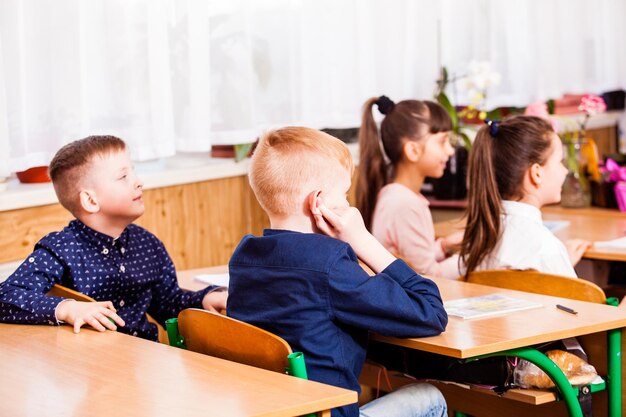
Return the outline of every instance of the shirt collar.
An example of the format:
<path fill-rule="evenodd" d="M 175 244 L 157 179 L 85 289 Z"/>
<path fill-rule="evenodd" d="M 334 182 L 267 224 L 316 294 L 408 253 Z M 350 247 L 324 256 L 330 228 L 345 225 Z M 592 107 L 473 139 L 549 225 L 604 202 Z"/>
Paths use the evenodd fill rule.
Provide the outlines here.
<path fill-rule="evenodd" d="M 126 248 L 128 243 L 129 235 L 128 228 L 125 228 L 121 235 L 117 239 L 103 233 L 97 231 L 89 227 L 79 220 L 75 219 L 70 222 L 70 227 L 78 232 L 78 234 L 97 247 L 103 247 L 108 248 L 116 246 L 116 245 L 121 248 Z"/>
<path fill-rule="evenodd" d="M 529 204 L 515 201 L 505 200 L 502 203 L 502 207 L 505 214 L 509 216 L 523 217 L 531 220 L 539 224 L 543 224 L 541 215 L 541 211 L 536 207 Z"/>

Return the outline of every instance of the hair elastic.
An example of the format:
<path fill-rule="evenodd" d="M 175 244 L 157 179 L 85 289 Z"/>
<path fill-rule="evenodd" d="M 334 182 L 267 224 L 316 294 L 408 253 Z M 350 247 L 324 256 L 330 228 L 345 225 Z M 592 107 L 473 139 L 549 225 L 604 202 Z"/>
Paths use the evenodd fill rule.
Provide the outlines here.
<path fill-rule="evenodd" d="M 489 132 L 490 130 L 490 135 L 495 138 L 498 134 L 500 121 L 496 120 L 485 119 L 484 122 L 490 127 Z"/>
<path fill-rule="evenodd" d="M 395 104 L 391 99 L 384 95 L 382 95 L 376 100 L 375 104 L 377 105 L 378 109 L 381 114 L 386 115 L 394 108 Z"/>

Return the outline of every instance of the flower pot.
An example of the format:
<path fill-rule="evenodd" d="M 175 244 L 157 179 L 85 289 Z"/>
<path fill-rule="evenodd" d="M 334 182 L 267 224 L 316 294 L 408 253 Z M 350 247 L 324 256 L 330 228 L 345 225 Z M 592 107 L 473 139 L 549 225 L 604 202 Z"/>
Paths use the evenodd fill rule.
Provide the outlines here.
<path fill-rule="evenodd" d="M 48 175 L 48 166 L 39 166 L 30 168 L 24 171 L 16 172 L 18 180 L 22 183 L 45 183 L 51 181 Z"/>

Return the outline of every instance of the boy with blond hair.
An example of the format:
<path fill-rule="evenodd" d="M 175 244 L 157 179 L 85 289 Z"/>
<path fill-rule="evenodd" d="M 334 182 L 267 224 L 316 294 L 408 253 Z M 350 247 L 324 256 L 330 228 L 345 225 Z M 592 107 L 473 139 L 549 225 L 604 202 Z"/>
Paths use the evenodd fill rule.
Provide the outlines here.
<path fill-rule="evenodd" d="M 156 341 L 158 334 L 157 327 L 146 319 L 147 312 L 162 324 L 167 319 L 177 316 L 182 309 L 194 307 L 218 310 L 225 308 L 227 293 L 221 288 L 213 286 L 198 292 L 187 292 L 179 289 L 174 266 L 163 244 L 153 235 L 144 229 L 131 223 L 144 213 L 142 194 L 143 183 L 135 174 L 125 144 L 121 139 L 111 136 L 92 136 L 71 143 L 60 149 L 50 163 L 49 171 L 59 202 L 77 218 L 61 231 L 50 233 L 39 241 L 30 255 L 6 281 L 0 284 L 0 322 L 57 325 L 63 322 L 73 325 L 76 334 L 85 323 L 100 331 L 115 330 Z M 60 297 L 45 295 L 56 284 L 60 284 L 90 296 L 99 302 L 81 302 Z"/>
<path fill-rule="evenodd" d="M 288 127 L 267 133 L 261 138 L 252 158 L 249 176 L 251 187 L 270 220 L 271 228 L 265 230 L 262 237 L 244 236 L 229 262 L 230 280 L 228 310 L 230 316 L 263 328 L 284 338 L 294 350 L 304 352 L 309 379 L 358 391 L 358 380 L 365 358 L 369 331 L 395 337 L 417 337 L 437 335 L 445 329 L 447 318 L 438 289 L 433 282 L 416 274 L 406 263 L 394 257 L 368 232 L 357 209 L 349 206 L 346 196 L 350 187 L 353 168 L 350 152 L 342 142 L 322 132 L 302 127 Z M 331 415 L 355 417 L 447 416 L 447 407 L 441 393 L 430 384 L 414 384 L 389 394 L 362 407 L 354 404 L 333 410 Z M 377 274 L 370 277 L 359 265 L 358 257 Z"/>

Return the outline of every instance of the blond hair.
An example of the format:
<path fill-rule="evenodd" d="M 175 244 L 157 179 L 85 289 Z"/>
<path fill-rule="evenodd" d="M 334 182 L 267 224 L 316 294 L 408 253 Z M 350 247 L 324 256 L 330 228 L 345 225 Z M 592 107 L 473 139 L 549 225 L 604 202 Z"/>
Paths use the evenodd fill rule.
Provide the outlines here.
<path fill-rule="evenodd" d="M 123 140 L 113 136 L 89 136 L 89 137 L 74 141 L 62 147 L 55 155 L 49 165 L 49 175 L 52 181 L 56 195 L 61 205 L 75 216 L 79 213 L 80 205 L 80 200 L 79 196 L 84 179 L 88 173 L 89 165 L 95 156 L 101 156 L 116 152 L 122 152 L 126 150 L 126 146 Z"/>
<path fill-rule="evenodd" d="M 304 127 L 286 127 L 268 132 L 261 137 L 252 157 L 249 178 L 251 186 L 260 204 L 268 214 L 284 215 L 297 213 L 301 208 L 303 195 L 317 189 L 324 189 L 336 181 L 338 170 L 345 169 L 352 175 L 353 164 L 350 152 L 345 144 L 338 139 L 320 131 Z"/>

